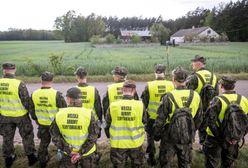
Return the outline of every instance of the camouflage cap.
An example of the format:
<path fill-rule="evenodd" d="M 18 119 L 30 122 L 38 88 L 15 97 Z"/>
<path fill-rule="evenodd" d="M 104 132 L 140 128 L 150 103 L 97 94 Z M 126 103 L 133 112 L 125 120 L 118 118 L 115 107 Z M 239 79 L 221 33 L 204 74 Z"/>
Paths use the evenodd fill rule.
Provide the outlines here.
<path fill-rule="evenodd" d="M 15 69 L 16 67 L 16 65 L 12 63 L 4 63 L 3 65 L 2 63 L 2 68 L 5 69 Z"/>
<path fill-rule="evenodd" d="M 187 71 L 180 66 L 176 67 L 172 72 L 172 76 L 173 74 L 174 80 L 175 80 L 182 83 L 185 82 L 188 75 L 187 76 Z"/>
<path fill-rule="evenodd" d="M 120 67 L 118 66 L 114 68 L 111 73 L 114 75 L 126 76 L 128 74 L 128 70 L 124 67 Z"/>
<path fill-rule="evenodd" d="M 68 88 L 66 96 L 74 99 L 78 99 L 82 98 L 82 93 L 80 89 L 76 87 L 73 87 L 69 89 Z"/>
<path fill-rule="evenodd" d="M 159 73 L 164 73 L 166 68 L 165 65 L 161 64 L 157 64 L 157 66 L 156 64 L 154 68 L 155 72 L 156 73 L 161 74 Z"/>
<path fill-rule="evenodd" d="M 123 87 L 134 88 L 136 88 L 136 84 L 135 81 L 131 80 L 126 80 L 123 85 Z"/>
<path fill-rule="evenodd" d="M 232 85 L 236 83 L 236 81 L 233 77 L 224 75 L 225 76 L 222 76 L 219 82 L 221 84 L 228 85 Z"/>
<path fill-rule="evenodd" d="M 46 71 L 42 73 L 41 76 L 40 76 L 42 81 L 52 81 L 54 76 L 53 73 Z"/>
<path fill-rule="evenodd" d="M 202 56 L 198 55 L 194 55 L 196 56 L 192 59 L 190 60 L 193 62 L 198 62 L 198 61 L 203 63 L 204 65 L 206 63 L 206 59 Z"/>
<path fill-rule="evenodd" d="M 86 76 L 87 76 L 87 70 L 83 67 L 78 67 L 76 71 L 75 70 L 74 75 L 76 75 L 80 77 L 81 78 L 82 78 Z"/>

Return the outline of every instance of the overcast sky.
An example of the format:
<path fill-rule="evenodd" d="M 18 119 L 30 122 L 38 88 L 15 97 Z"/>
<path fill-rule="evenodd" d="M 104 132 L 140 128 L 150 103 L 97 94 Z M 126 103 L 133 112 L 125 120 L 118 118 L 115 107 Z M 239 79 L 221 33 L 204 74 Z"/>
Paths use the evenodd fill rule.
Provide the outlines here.
<path fill-rule="evenodd" d="M 188 11 L 196 9 L 198 6 L 211 9 L 212 7 L 216 6 L 221 2 L 228 2 L 231 0 L 2 0 L 0 8 L 0 31 L 8 30 L 6 29 L 11 28 L 19 28 L 24 29 L 28 28 L 37 29 L 53 29 L 54 22 L 55 18 L 64 14 L 69 10 L 75 10 L 77 14 L 81 14 L 86 16 L 93 12 L 98 15 L 107 16 L 129 17 L 133 16 L 152 17 L 157 17 L 161 14 L 164 19 L 174 19 L 185 15 Z"/>

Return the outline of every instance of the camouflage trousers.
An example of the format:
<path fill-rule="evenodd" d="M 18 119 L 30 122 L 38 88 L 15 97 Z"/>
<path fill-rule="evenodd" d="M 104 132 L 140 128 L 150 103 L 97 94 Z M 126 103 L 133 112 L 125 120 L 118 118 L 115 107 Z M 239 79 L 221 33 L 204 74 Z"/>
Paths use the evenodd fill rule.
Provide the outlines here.
<path fill-rule="evenodd" d="M 77 168 L 79 166 L 82 168 L 93 168 L 97 167 L 96 160 L 96 153 L 93 153 L 89 155 L 81 158 L 78 162 L 79 163 L 73 164 L 71 163 L 71 159 L 68 155 L 64 155 L 62 159 L 62 160 L 59 161 L 59 168 Z"/>
<path fill-rule="evenodd" d="M 115 168 L 124 168 L 126 166 L 126 162 L 128 158 L 128 156 L 131 160 L 131 167 L 140 168 L 140 167 L 144 167 L 144 153 L 142 147 L 142 146 L 138 148 L 127 149 L 113 148 L 111 148 L 110 154 L 110 158 L 112 163 Z"/>
<path fill-rule="evenodd" d="M 146 153 L 150 154 L 149 155 L 150 158 L 150 156 L 153 157 L 155 155 L 156 151 L 154 139 L 154 135 L 150 134 L 150 132 L 153 132 L 153 124 L 155 121 L 154 119 L 153 122 L 150 118 L 149 122 L 150 120 L 152 124 L 147 125 L 147 126 L 146 130 L 150 130 L 148 131 L 147 132 L 147 146 Z"/>
<path fill-rule="evenodd" d="M 39 126 L 38 129 L 37 137 L 40 139 L 40 143 L 39 147 L 38 154 L 39 161 L 43 163 L 47 163 L 49 159 L 48 151 L 48 147 L 51 141 L 51 136 L 49 130 L 50 127 L 48 126 Z"/>
<path fill-rule="evenodd" d="M 14 142 L 13 142 L 15 134 L 16 128 L 20 129 L 19 130 L 20 135 L 22 139 L 22 141 L 26 155 L 29 155 L 34 153 L 35 151 L 34 138 L 33 127 L 30 119 L 28 115 L 24 115 L 26 116 L 18 117 L 8 117 L 2 116 L 2 126 L 3 142 L 2 147 L 3 151 L 3 155 L 5 158 L 13 155 L 15 151 L 14 146 Z"/>
<path fill-rule="evenodd" d="M 208 168 L 213 168 L 220 167 L 220 164 L 222 168 L 229 168 L 234 167 L 234 161 L 237 159 L 239 150 L 238 144 L 234 145 L 226 144 L 221 145 L 212 137 L 208 136 L 204 144 L 203 148 L 205 155 L 205 167 Z"/>
<path fill-rule="evenodd" d="M 171 163 L 175 155 L 177 155 L 178 161 L 178 167 L 181 168 L 190 168 L 190 166 L 192 158 L 192 144 L 182 145 L 178 144 L 174 144 L 166 142 L 161 143 L 159 157 L 161 167 L 164 168 L 169 168 L 171 167 Z"/>

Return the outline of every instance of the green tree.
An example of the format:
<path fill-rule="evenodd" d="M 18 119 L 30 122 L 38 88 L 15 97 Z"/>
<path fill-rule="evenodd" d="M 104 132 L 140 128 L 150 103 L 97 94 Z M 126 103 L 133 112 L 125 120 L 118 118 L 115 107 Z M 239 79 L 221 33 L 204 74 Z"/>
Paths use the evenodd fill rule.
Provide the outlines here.
<path fill-rule="evenodd" d="M 205 18 L 204 22 L 204 26 L 207 26 L 212 27 L 214 23 L 214 12 L 212 11 L 210 12 L 209 12 Z"/>
<path fill-rule="evenodd" d="M 160 42 L 161 44 L 162 42 L 162 41 L 167 39 L 168 38 L 170 33 L 170 29 L 166 28 L 162 23 L 154 23 L 150 29 L 152 36 L 152 37 L 156 39 L 157 38 Z"/>

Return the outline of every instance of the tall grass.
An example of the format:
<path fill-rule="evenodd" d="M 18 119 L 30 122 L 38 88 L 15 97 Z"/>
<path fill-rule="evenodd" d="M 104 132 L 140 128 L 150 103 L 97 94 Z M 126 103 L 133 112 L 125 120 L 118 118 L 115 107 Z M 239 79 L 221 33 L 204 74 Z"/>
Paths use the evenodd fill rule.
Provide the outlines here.
<path fill-rule="evenodd" d="M 27 42 L 20 41 L 16 42 L 0 42 L 0 62 L 13 62 L 17 64 L 17 75 L 32 76 L 39 76 L 43 70 L 56 71 L 49 60 L 49 56 L 63 53 L 63 57 L 60 74 L 68 76 L 73 75 L 73 73 L 78 66 L 83 66 L 87 68 L 90 75 L 104 75 L 109 74 L 114 67 L 119 65 L 127 67 L 130 74 L 148 74 L 152 73 L 154 64 L 158 63 L 162 63 L 166 64 L 165 53 L 166 55 L 165 47 L 127 48 L 92 48 L 89 43 L 73 43 L 69 44 L 58 41 L 54 42 L 47 42 L 31 41 Z M 199 54 L 205 56 L 207 59 L 207 68 L 219 73 L 233 73 L 248 72 L 248 43 L 228 43 L 227 45 L 211 46 L 192 46 L 170 47 L 169 57 L 170 63 L 170 68 L 172 69 L 179 65 L 180 65 L 191 71 L 190 60 L 194 55 Z"/>

